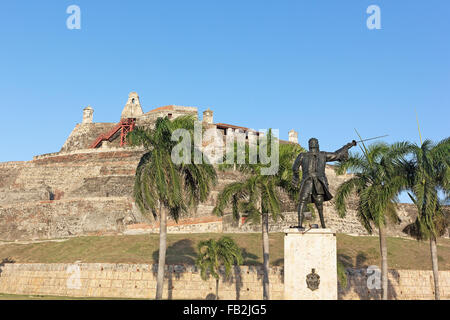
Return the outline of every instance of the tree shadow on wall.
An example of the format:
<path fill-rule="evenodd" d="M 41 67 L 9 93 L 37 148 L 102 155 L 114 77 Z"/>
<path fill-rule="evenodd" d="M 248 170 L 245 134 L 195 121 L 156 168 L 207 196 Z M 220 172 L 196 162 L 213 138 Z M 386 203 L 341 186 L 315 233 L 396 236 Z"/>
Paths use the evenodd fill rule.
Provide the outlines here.
<path fill-rule="evenodd" d="M 236 300 L 240 300 L 240 293 L 243 286 L 242 277 L 242 271 L 240 266 L 236 265 L 233 268 L 232 273 L 227 277 L 224 270 L 221 270 L 220 274 L 221 280 L 221 281 L 225 283 L 234 284 L 235 288 Z M 209 294 L 206 298 L 207 300 L 208 298 Z"/>
<path fill-rule="evenodd" d="M 247 249 L 243 248 L 241 248 L 241 250 L 242 256 L 244 261 L 243 262 L 244 265 L 259 265 L 262 263 L 257 259 L 260 258 L 256 255 L 248 252 Z"/>
<path fill-rule="evenodd" d="M 0 275 L 2 272 L 3 268 L 5 265 L 6 264 L 10 264 L 15 263 L 15 260 L 11 259 L 13 258 L 8 257 L 3 259 L 2 260 L 0 263 Z"/>
<path fill-rule="evenodd" d="M 339 299 L 351 292 L 355 292 L 360 300 L 382 300 L 382 289 L 377 289 L 377 283 L 381 284 L 381 279 L 377 282 L 375 271 L 373 270 L 369 270 L 367 262 L 367 256 L 363 253 L 358 253 L 355 259 L 355 263 L 354 264 L 351 257 L 343 254 L 338 254 L 338 261 L 342 263 L 346 269 L 347 282 L 346 285 L 338 282 L 338 293 Z M 388 277 L 388 300 L 395 300 L 397 297 L 392 281 Z M 395 270 L 388 270 L 388 272 L 397 283 L 399 282 L 399 273 Z"/>
<path fill-rule="evenodd" d="M 256 282 L 260 282 L 261 286 L 263 285 L 262 281 L 263 281 L 264 274 L 263 267 L 261 263 L 256 263 L 252 265 L 245 264 L 247 271 L 243 271 L 240 266 L 234 266 L 233 272 L 227 280 L 223 274 L 224 283 L 226 281 L 230 283 L 235 283 L 236 300 L 240 300 L 242 290 L 249 292 L 250 288 L 245 286 L 242 279 L 245 275 L 256 274 Z"/>
<path fill-rule="evenodd" d="M 187 272 L 186 265 L 194 265 L 197 254 L 193 246 L 193 242 L 188 239 L 184 239 L 174 243 L 167 247 L 166 254 L 165 277 L 168 282 L 167 288 L 168 292 L 168 298 L 170 301 L 173 297 L 173 290 L 174 288 L 173 281 L 174 276 L 176 280 L 180 279 L 182 274 Z M 157 271 L 159 256 L 159 249 L 152 253 L 153 263 L 152 271 L 155 277 L 157 275 Z"/>
<path fill-rule="evenodd" d="M 284 258 L 280 258 L 276 260 L 272 263 L 272 266 L 283 266 L 284 264 Z"/>
<path fill-rule="evenodd" d="M 258 256 L 252 253 L 248 252 L 246 248 L 241 248 L 241 252 L 244 261 L 243 264 L 248 267 L 247 275 L 248 274 L 253 271 L 257 271 L 262 265 L 260 261 Z M 249 290 L 249 288 L 244 288 L 242 279 L 243 275 L 242 274 L 243 272 L 240 266 L 235 266 L 233 272 L 232 276 L 227 280 L 230 282 L 234 282 L 235 284 L 236 300 L 240 300 L 241 292 L 243 290 Z M 259 272 L 257 279 L 262 281 L 262 276 Z"/>
<path fill-rule="evenodd" d="M 235 294 L 236 300 L 240 300 L 241 295 L 241 291 L 244 287 L 242 278 L 243 272 L 241 266 L 235 265 L 232 269 L 231 275 L 226 276 L 225 270 L 223 266 L 219 270 L 220 283 L 226 283 L 232 285 L 234 284 L 235 290 Z M 258 260 L 259 257 L 256 255 L 248 252 L 245 248 L 241 248 L 241 253 L 244 261 L 242 265 L 249 266 L 249 270 L 255 270 L 260 268 L 261 264 Z M 204 298 L 207 300 L 216 300 L 216 296 L 215 293 L 210 293 Z M 207 276 L 209 280 L 210 275 L 208 271 Z M 258 279 L 262 279 L 262 277 L 258 275 Z M 246 273 L 250 273 L 250 271 Z M 245 290 L 249 290 L 248 288 Z"/>
<path fill-rule="evenodd" d="M 243 291 L 250 291 L 249 287 L 244 286 L 243 280 L 244 272 L 248 275 L 252 273 L 256 275 L 256 279 L 263 287 L 263 282 L 264 274 L 262 262 L 259 260 L 259 256 L 248 252 L 246 249 L 241 248 L 244 261 L 243 265 L 247 266 L 247 271 L 243 271 L 240 266 L 235 266 L 232 274 L 228 279 L 224 280 L 235 284 L 236 296 L 236 300 L 240 300 L 242 290 Z M 275 261 L 270 265 L 274 267 L 279 267 L 283 266 L 284 262 L 284 257 Z M 282 268 L 279 274 L 280 279 L 278 280 L 282 283 L 284 283 L 284 275 Z"/>

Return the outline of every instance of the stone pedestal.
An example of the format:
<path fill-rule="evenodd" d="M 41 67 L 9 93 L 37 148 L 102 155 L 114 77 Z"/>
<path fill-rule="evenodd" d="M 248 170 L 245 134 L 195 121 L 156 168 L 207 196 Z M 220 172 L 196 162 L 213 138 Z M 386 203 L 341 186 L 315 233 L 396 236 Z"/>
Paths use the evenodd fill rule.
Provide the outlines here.
<path fill-rule="evenodd" d="M 284 250 L 284 299 L 289 300 L 337 300 L 337 265 L 336 242 L 336 234 L 329 229 L 312 229 L 304 231 L 300 231 L 297 229 L 285 229 Z M 317 284 L 317 275 L 320 277 L 317 289 L 314 289 Z M 308 287 L 307 277 L 309 280 L 309 286 L 315 290 L 312 290 Z"/>

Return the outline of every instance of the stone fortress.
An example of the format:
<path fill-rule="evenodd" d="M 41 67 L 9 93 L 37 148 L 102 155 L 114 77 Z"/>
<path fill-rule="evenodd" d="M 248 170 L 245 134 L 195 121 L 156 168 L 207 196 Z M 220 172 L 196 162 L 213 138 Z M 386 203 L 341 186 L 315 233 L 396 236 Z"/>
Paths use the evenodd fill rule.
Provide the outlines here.
<path fill-rule="evenodd" d="M 134 234 L 149 232 L 158 232 L 157 222 L 141 215 L 132 198 L 135 170 L 144 150 L 127 146 L 124 142 L 125 135 L 136 126 L 152 126 L 158 117 L 175 118 L 184 115 L 194 115 L 198 120 L 198 108 L 171 105 L 160 107 L 144 113 L 137 93 L 131 92 L 129 96 L 118 123 L 93 122 L 94 110 L 89 106 L 83 110 L 82 122 L 76 125 L 59 152 L 35 156 L 31 161 L 0 163 L 0 239 L 9 241 L 60 238 L 83 235 Z M 238 171 L 222 172 L 218 171 L 219 182 L 207 201 L 199 205 L 197 209 L 185 216 L 177 223 L 169 220 L 168 231 L 184 233 L 201 232 L 260 232 L 260 226 L 247 223 L 242 219 L 236 223 L 229 214 L 222 217 L 213 216 L 212 212 L 218 192 L 227 184 L 242 178 Z M 348 214 L 345 219 L 339 218 L 331 202 L 325 202 L 325 217 L 327 226 L 338 232 L 353 234 L 366 234 L 365 230 L 356 218 L 355 209 L 355 201 L 350 201 Z M 283 201 L 283 208 L 285 219 L 270 224 L 270 231 L 281 232 L 287 227 L 296 223 L 295 204 L 286 197 Z M 242 130 L 248 135 L 260 133 L 245 127 L 214 122 L 213 111 L 209 109 L 204 111 L 202 121 L 205 126 L 222 130 L 224 135 L 236 129 Z M 388 231 L 389 235 L 405 236 L 401 230 L 414 219 L 415 208 L 408 204 L 400 204 L 398 210 L 401 221 L 399 225 L 391 227 Z M 337 187 L 350 175 L 336 176 L 331 165 L 326 168 L 332 194 L 335 194 Z M 298 143 L 298 133 L 291 129 L 288 140 L 279 143 Z"/>

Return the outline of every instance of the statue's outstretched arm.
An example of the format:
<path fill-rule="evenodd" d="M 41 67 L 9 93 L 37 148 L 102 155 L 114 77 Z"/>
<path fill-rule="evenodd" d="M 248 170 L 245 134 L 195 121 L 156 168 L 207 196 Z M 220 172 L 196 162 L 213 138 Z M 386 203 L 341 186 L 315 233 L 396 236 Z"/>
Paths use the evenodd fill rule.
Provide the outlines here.
<path fill-rule="evenodd" d="M 335 151 L 336 152 L 327 153 L 327 157 L 326 160 L 327 162 L 336 161 L 344 161 L 348 159 L 348 150 L 352 147 L 356 145 L 356 141 L 354 139 L 353 141 L 345 145 L 341 148 Z"/>

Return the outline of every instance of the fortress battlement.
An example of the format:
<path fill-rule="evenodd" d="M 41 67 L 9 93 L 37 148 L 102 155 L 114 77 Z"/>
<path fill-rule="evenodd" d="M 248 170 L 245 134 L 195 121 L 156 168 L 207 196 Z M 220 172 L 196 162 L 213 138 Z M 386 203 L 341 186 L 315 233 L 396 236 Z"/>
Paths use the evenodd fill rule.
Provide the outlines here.
<path fill-rule="evenodd" d="M 157 223 L 150 218 L 143 217 L 135 205 L 132 196 L 136 168 L 145 150 L 139 147 L 120 146 L 120 131 L 114 133 L 95 148 L 91 148 L 93 142 L 107 132 L 111 132 L 117 123 L 93 123 L 93 107 L 88 107 L 83 110 L 83 122 L 77 124 L 59 152 L 37 155 L 30 161 L 0 163 L 0 240 L 22 240 L 59 238 L 79 235 L 113 233 L 120 234 L 146 232 L 157 232 Z M 239 171 L 218 172 L 218 183 L 207 200 L 182 218 L 178 223 L 170 222 L 170 232 L 259 232 L 259 226 L 234 222 L 229 215 L 217 217 L 212 213 L 218 193 L 228 184 L 243 179 L 242 175 Z M 141 108 L 137 93 L 131 93 L 121 116 L 135 116 L 136 124 L 151 126 L 158 117 L 165 116 L 172 118 L 190 113 L 198 118 L 198 108 L 170 105 L 154 109 L 146 113 L 140 112 Z M 348 214 L 345 219 L 340 218 L 331 202 L 325 205 L 326 224 L 338 232 L 357 234 L 368 234 L 358 220 L 356 213 L 356 201 L 350 201 Z M 285 220 L 271 224 L 271 232 L 281 232 L 296 219 L 295 204 L 284 194 L 282 199 L 282 209 L 285 214 Z M 388 234 L 400 236 L 402 227 L 411 222 L 414 216 L 415 208 L 411 205 L 401 205 L 399 211 L 402 223 L 388 230 Z M 203 122 L 208 128 L 214 127 L 225 132 L 229 129 L 252 130 L 248 128 L 222 123 L 215 123 L 212 110 L 208 109 L 203 112 Z M 332 166 L 327 166 L 326 170 L 332 194 L 335 194 L 337 187 L 352 175 L 336 176 Z M 298 134 L 292 130 L 289 134 L 289 143 L 297 143 Z"/>

